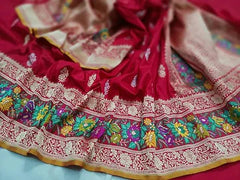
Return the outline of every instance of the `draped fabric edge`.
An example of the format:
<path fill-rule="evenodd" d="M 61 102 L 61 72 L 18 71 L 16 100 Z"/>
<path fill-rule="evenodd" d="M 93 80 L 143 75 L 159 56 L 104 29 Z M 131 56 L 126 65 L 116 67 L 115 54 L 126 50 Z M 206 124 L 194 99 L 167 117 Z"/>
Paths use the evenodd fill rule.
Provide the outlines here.
<path fill-rule="evenodd" d="M 128 173 L 122 171 L 112 170 L 111 169 L 99 166 L 95 166 L 91 165 L 79 160 L 73 160 L 66 162 L 61 161 L 47 157 L 46 157 L 40 153 L 39 153 L 37 149 L 33 149 L 25 150 L 20 147 L 16 147 L 9 144 L 8 142 L 4 141 L 0 141 L 0 147 L 4 148 L 13 152 L 26 156 L 31 155 L 29 154 L 33 155 L 43 162 L 50 164 L 64 167 L 65 166 L 79 166 L 87 170 L 95 172 L 101 172 L 105 173 L 126 178 L 137 179 L 152 179 L 150 180 L 159 179 L 168 179 L 175 178 L 187 175 L 189 175 L 202 172 L 213 169 L 225 164 L 240 161 L 240 155 L 230 158 L 226 158 L 213 162 L 210 163 L 201 167 L 191 168 L 191 169 L 173 172 L 169 174 L 160 176 L 158 175 L 140 175 Z"/>
<path fill-rule="evenodd" d="M 118 45 L 113 44 L 118 35 L 122 33 L 124 33 L 125 29 L 123 29 L 117 33 L 114 34 L 111 41 L 112 41 L 110 47 L 117 47 L 120 51 L 120 52 L 116 54 L 112 54 L 116 56 L 114 57 L 109 56 L 103 57 L 99 56 L 101 55 L 96 55 L 95 59 L 97 59 L 96 63 L 91 62 L 87 62 L 86 60 L 82 61 L 83 58 L 78 57 L 79 55 L 80 54 L 76 55 L 77 54 L 77 50 L 72 50 L 68 48 L 63 49 L 65 48 L 60 47 L 60 45 L 57 41 L 56 37 L 55 37 L 51 35 L 39 34 L 38 29 L 33 27 L 31 27 L 31 24 L 27 22 L 27 17 L 32 15 L 36 16 L 36 13 L 35 15 L 33 11 L 32 14 L 26 14 L 27 10 L 27 8 L 20 6 L 14 8 L 22 24 L 28 28 L 30 33 L 34 35 L 37 38 L 43 38 L 51 44 L 58 48 L 59 48 L 60 51 L 66 55 L 72 60 L 77 63 L 81 65 L 81 67 L 88 69 L 102 69 L 107 70 L 105 71 L 111 70 L 121 63 L 122 61 L 129 51 L 131 49 L 132 45 L 124 43 L 122 43 Z M 45 24 L 39 19 L 38 20 L 41 26 Z"/>
<path fill-rule="evenodd" d="M 37 29 L 30 27 L 27 22 L 26 22 L 24 17 L 20 10 L 19 11 L 18 7 L 16 7 L 15 10 L 17 14 L 20 19 L 21 23 L 28 28 L 30 33 L 35 35 L 37 39 L 38 38 L 40 37 L 37 32 Z M 67 51 L 66 51 L 59 47 L 57 43 L 55 43 L 52 39 L 48 38 L 45 36 L 43 37 L 41 38 L 43 38 L 48 41 L 48 42 L 56 47 L 58 47 L 61 52 L 65 54 L 71 59 L 75 62 L 78 63 L 78 60 Z M 81 65 L 84 68 L 91 68 L 86 66 L 85 66 Z M 93 69 L 92 66 L 91 69 Z M 97 69 L 99 68 L 94 68 Z M 105 69 L 107 69 L 106 67 Z"/>

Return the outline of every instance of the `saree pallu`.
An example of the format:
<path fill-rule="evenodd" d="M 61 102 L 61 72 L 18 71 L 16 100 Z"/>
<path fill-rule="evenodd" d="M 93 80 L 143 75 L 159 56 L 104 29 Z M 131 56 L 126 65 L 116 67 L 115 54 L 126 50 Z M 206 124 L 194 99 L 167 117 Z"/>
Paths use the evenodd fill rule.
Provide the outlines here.
<path fill-rule="evenodd" d="M 9 16 L 5 19 L 1 15 L 0 66 L 0 146 L 25 155 L 29 153 L 37 156 L 42 161 L 60 166 L 77 165 L 92 171 L 99 171 L 134 179 L 146 179 L 171 178 L 203 171 L 213 168 L 228 162 L 240 160 L 240 133 L 240 33 L 237 22 L 231 21 L 235 26 L 185 1 L 180 0 L 170 1 L 145 0 L 89 1 L 61 1 L 51 0 L 25 3 L 16 7 L 17 16 L 9 6 Z"/>

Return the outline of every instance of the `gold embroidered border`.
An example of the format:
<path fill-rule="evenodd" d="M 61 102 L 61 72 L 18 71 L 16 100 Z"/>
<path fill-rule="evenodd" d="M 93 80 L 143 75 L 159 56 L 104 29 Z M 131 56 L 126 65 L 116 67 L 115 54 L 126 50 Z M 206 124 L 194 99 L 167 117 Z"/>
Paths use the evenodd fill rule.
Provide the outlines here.
<path fill-rule="evenodd" d="M 100 144 L 96 141 L 85 139 L 81 137 L 60 137 L 47 132 L 44 128 L 38 129 L 34 127 L 28 127 L 18 122 L 7 117 L 0 112 L 0 146 L 23 155 L 32 154 L 36 156 L 44 162 L 61 166 L 78 165 L 88 170 L 104 172 L 128 178 L 139 179 L 166 179 L 199 172 L 207 170 L 221 165 L 226 163 L 240 160 L 240 133 L 238 133 L 214 139 L 208 138 L 198 143 L 186 145 L 174 148 L 168 148 L 157 150 L 153 148 L 137 151 L 110 145 Z M 165 157 L 173 157 L 169 159 Z M 164 165 L 172 165 L 173 166 L 166 166 Z"/>

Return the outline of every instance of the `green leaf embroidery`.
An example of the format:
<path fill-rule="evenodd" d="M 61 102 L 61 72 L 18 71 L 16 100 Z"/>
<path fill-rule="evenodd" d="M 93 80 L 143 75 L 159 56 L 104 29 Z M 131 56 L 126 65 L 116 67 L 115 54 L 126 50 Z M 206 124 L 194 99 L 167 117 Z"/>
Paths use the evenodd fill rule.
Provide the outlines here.
<path fill-rule="evenodd" d="M 110 136 L 112 135 L 110 131 L 108 129 L 107 131 L 107 135 Z"/>
<path fill-rule="evenodd" d="M 121 124 L 121 126 L 123 130 L 127 130 L 127 128 L 125 124 Z"/>
<path fill-rule="evenodd" d="M 183 126 L 185 124 L 182 120 L 178 119 L 178 122 L 182 124 Z"/>
<path fill-rule="evenodd" d="M 196 135 L 195 133 L 192 133 L 192 138 L 195 140 L 197 136 Z"/>
<path fill-rule="evenodd" d="M 210 129 L 210 130 L 214 132 L 216 130 L 216 126 L 214 125 L 212 125 Z"/>
<path fill-rule="evenodd" d="M 113 123 L 115 124 L 111 124 L 110 127 L 110 131 L 112 132 L 116 132 L 116 133 L 120 132 L 120 128 L 117 124 Z"/>
<path fill-rule="evenodd" d="M 80 131 L 75 134 L 78 136 L 84 135 L 82 134 L 85 132 L 82 131 Z"/>
<path fill-rule="evenodd" d="M 142 139 L 139 141 L 140 146 L 144 146 L 143 145 L 145 141 Z"/>
<path fill-rule="evenodd" d="M 144 133 L 145 132 L 147 131 L 147 127 L 143 125 L 142 127 L 141 125 L 141 131 L 142 129 Z"/>
<path fill-rule="evenodd" d="M 129 129 L 131 125 L 129 121 L 126 125 L 127 129 Z"/>
<path fill-rule="evenodd" d="M 122 131 L 122 137 L 123 139 L 127 139 L 128 137 L 127 132 L 126 131 Z"/>
<path fill-rule="evenodd" d="M 184 137 L 184 139 L 185 143 L 189 143 L 190 142 L 189 139 L 190 138 Z"/>
<path fill-rule="evenodd" d="M 132 142 L 131 142 L 128 147 L 132 149 L 135 149 L 136 147 L 136 143 Z"/>
<path fill-rule="evenodd" d="M 233 106 L 238 106 L 238 103 L 234 102 L 233 103 L 232 101 L 228 103 Z"/>

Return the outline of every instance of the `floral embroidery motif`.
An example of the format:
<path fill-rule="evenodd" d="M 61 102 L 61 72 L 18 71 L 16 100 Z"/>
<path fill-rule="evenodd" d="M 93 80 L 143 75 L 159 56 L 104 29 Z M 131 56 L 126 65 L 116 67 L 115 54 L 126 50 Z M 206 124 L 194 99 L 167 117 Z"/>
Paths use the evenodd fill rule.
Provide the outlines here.
<path fill-rule="evenodd" d="M 162 170 L 163 166 L 163 162 L 156 156 L 154 158 L 154 163 L 157 169 Z"/>
<path fill-rule="evenodd" d="M 239 104 L 235 102 L 230 102 L 230 103 L 232 107 L 231 106 L 229 112 L 225 112 L 226 116 L 223 117 L 228 117 L 229 119 L 233 119 L 235 121 L 240 121 L 240 104 Z"/>
<path fill-rule="evenodd" d="M 137 111 L 136 107 L 134 106 L 130 106 L 128 109 L 128 114 L 135 116 L 138 112 Z"/>
<path fill-rule="evenodd" d="M 68 125 L 66 126 L 65 126 L 61 129 L 61 133 L 64 137 L 65 136 L 70 132 L 72 131 L 72 126 Z"/>
<path fill-rule="evenodd" d="M 196 139 L 196 134 L 195 134 L 193 129 L 194 125 L 191 123 L 185 123 L 184 121 L 180 120 L 176 121 L 178 122 L 172 123 L 174 122 L 167 124 L 167 125 L 172 132 L 175 137 L 179 137 L 179 136 L 183 138 L 185 142 L 185 143 L 189 143 L 190 142 L 190 138 Z"/>
<path fill-rule="evenodd" d="M 145 56 L 145 58 L 148 62 L 149 57 L 151 53 L 151 49 L 149 48 L 148 48 L 147 49 L 144 56 Z"/>
<path fill-rule="evenodd" d="M 109 36 L 109 34 L 108 29 L 105 28 L 101 30 L 100 31 L 93 35 L 92 39 L 97 42 L 103 41 L 107 39 Z"/>
<path fill-rule="evenodd" d="M 76 135 L 77 134 L 79 136 L 89 132 L 91 132 L 91 131 L 95 125 L 98 120 L 99 119 L 94 120 L 89 118 L 90 119 L 85 118 L 87 117 L 85 116 L 81 118 L 77 117 L 76 120 L 76 121 L 73 127 L 73 130 L 77 131 Z"/>
<path fill-rule="evenodd" d="M 188 85 L 193 88 L 195 92 L 205 92 L 213 89 L 213 86 L 210 81 L 205 78 L 202 74 L 202 73 L 196 71 L 192 69 L 189 65 L 185 63 L 183 59 L 174 52 L 172 55 L 172 61 L 180 75 L 184 82 Z"/>
<path fill-rule="evenodd" d="M 65 151 L 67 155 L 70 155 L 72 151 L 72 142 L 70 141 L 66 144 Z"/>
<path fill-rule="evenodd" d="M 127 168 L 131 166 L 130 165 L 132 164 L 132 161 L 130 157 L 127 153 L 123 153 L 125 154 L 121 154 L 120 157 L 120 163 Z"/>
<path fill-rule="evenodd" d="M 26 131 L 22 132 L 16 137 L 16 140 L 18 143 L 24 139 L 27 133 Z"/>
<path fill-rule="evenodd" d="M 37 55 L 36 57 L 35 53 L 31 53 L 28 57 L 27 66 L 31 67 L 36 60 L 37 60 Z"/>
<path fill-rule="evenodd" d="M 188 130 L 186 126 L 180 123 L 176 122 L 175 124 L 174 122 L 174 128 L 176 129 L 173 129 L 173 132 L 175 136 L 178 136 L 179 135 L 183 137 L 187 137 L 189 134 Z"/>
<path fill-rule="evenodd" d="M 91 136 L 91 138 L 97 138 L 97 139 L 101 137 L 105 132 L 106 131 L 104 127 L 105 126 L 95 126 L 97 127 L 93 129 Z"/>
<path fill-rule="evenodd" d="M 69 75 L 69 73 L 67 67 L 64 67 L 60 72 L 59 77 L 58 75 L 58 79 L 60 82 L 64 82 L 67 78 Z"/>
<path fill-rule="evenodd" d="M 2 111 L 10 110 L 8 109 L 13 105 L 13 101 L 12 97 L 6 96 L 8 97 L 5 97 L 1 100 L 0 105 L 1 112 Z"/>
<path fill-rule="evenodd" d="M 158 73 L 161 78 L 164 78 L 166 75 L 165 67 L 161 64 L 159 67 Z"/>
<path fill-rule="evenodd" d="M 2 69 L 6 67 L 7 63 L 4 61 L 0 61 L 0 68 L 2 68 Z"/>
<path fill-rule="evenodd" d="M 109 80 L 107 80 L 104 87 L 104 95 L 107 95 L 109 91 L 110 87 Z"/>
<path fill-rule="evenodd" d="M 19 94 L 21 92 L 21 88 L 19 87 L 17 87 L 13 89 L 13 91 L 15 94 Z"/>
<path fill-rule="evenodd" d="M 231 133 L 233 129 L 232 130 L 232 126 L 228 123 L 224 123 L 222 126 L 224 131 L 228 133 Z"/>
<path fill-rule="evenodd" d="M 119 143 L 121 139 L 121 135 L 119 134 L 113 134 L 110 139 L 111 142 L 115 144 Z"/>
<path fill-rule="evenodd" d="M 24 45 L 23 43 L 24 46 L 27 45 L 30 39 L 30 35 L 28 34 L 27 34 L 24 39 Z"/>
<path fill-rule="evenodd" d="M 144 124 L 147 125 L 147 126 L 151 124 L 151 119 L 149 118 L 145 118 L 144 120 Z"/>
<path fill-rule="evenodd" d="M 140 128 L 136 125 L 134 125 L 130 127 L 127 131 L 128 138 L 129 138 L 131 142 L 136 142 L 140 140 Z"/>
<path fill-rule="evenodd" d="M 200 124 L 197 124 L 196 130 L 195 131 L 197 136 L 201 138 L 205 138 L 209 136 L 208 128 L 209 130 L 208 126 Z"/>
<path fill-rule="evenodd" d="M 223 146 L 223 145 L 219 143 L 215 143 L 215 145 L 220 152 L 224 154 L 225 154 L 229 153 L 227 152 L 227 148 Z"/>
<path fill-rule="evenodd" d="M 137 75 L 135 75 L 131 83 L 131 85 L 134 89 L 136 87 L 137 77 Z"/>
<path fill-rule="evenodd" d="M 149 131 L 149 133 L 148 131 L 144 137 L 144 141 L 145 140 L 147 146 L 151 148 L 152 147 L 156 147 L 156 136 L 154 131 Z"/>
<path fill-rule="evenodd" d="M 185 150 L 187 151 L 183 152 L 183 155 L 185 158 L 189 163 L 193 163 L 196 162 L 197 157 L 195 156 L 194 152 L 193 152 L 190 150 Z"/>
<path fill-rule="evenodd" d="M 97 76 L 95 75 L 97 74 L 94 74 L 90 76 L 87 84 L 89 88 L 90 87 L 91 87 L 94 82 L 95 81 Z"/>
<path fill-rule="evenodd" d="M 216 45 L 225 49 L 235 54 L 240 54 L 240 46 L 239 44 L 235 44 L 227 40 L 221 36 L 219 35 L 212 35 L 213 40 L 215 41 Z"/>

